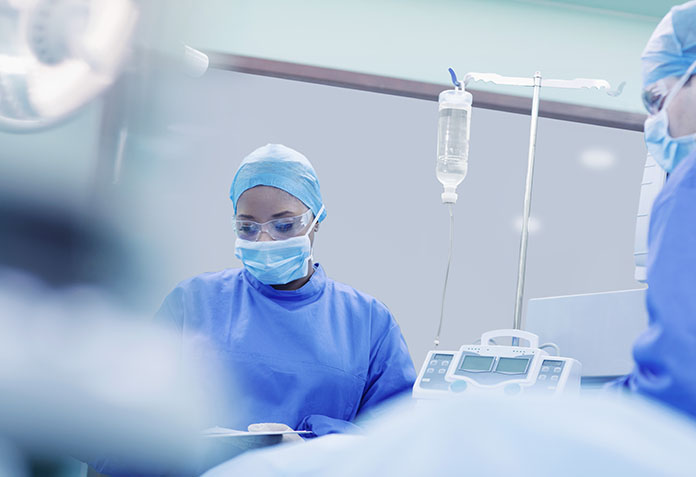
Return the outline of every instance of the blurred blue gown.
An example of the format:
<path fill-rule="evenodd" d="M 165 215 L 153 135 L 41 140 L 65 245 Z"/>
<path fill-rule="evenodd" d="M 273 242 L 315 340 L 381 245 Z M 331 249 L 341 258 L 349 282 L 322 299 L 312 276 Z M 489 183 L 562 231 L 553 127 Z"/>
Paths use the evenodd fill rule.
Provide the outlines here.
<path fill-rule="evenodd" d="M 316 436 L 354 430 L 353 419 L 395 395 L 410 391 L 415 379 L 415 370 L 399 327 L 387 308 L 379 301 L 348 286 L 329 279 L 320 264 L 314 264 L 315 270 L 309 281 L 298 290 L 277 290 L 260 282 L 244 269 L 232 269 L 200 275 L 182 282 L 167 296 L 158 313 L 158 319 L 170 323 L 183 333 L 186 342 L 196 342 L 196 335 L 210 342 L 207 351 L 220 366 L 226 377 L 229 398 L 214 425 L 246 430 L 249 424 L 263 422 L 284 423 L 294 429 L 312 431 Z M 193 354 L 201 350 L 184 350 Z"/>
<path fill-rule="evenodd" d="M 617 385 L 658 400 L 683 411 L 696 419 L 696 153 L 683 160 L 669 177 L 663 189 L 653 205 L 649 233 L 647 308 L 649 316 L 649 325 L 634 344 L 633 353 L 636 365 L 632 373 L 619 381 Z"/>

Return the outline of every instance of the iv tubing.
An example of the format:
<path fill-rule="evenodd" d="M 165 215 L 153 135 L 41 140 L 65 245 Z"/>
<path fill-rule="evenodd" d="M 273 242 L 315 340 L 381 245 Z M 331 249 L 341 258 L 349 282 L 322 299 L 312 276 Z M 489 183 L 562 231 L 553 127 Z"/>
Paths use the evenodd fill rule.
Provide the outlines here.
<path fill-rule="evenodd" d="M 450 235 L 448 259 L 447 264 L 444 283 L 442 297 L 440 318 L 437 333 L 434 342 L 435 347 L 439 347 L 439 339 L 441 332 L 443 321 L 446 292 L 452 256 L 453 246 L 454 220 L 453 208 L 454 204 L 450 203 L 448 205 L 450 217 Z"/>

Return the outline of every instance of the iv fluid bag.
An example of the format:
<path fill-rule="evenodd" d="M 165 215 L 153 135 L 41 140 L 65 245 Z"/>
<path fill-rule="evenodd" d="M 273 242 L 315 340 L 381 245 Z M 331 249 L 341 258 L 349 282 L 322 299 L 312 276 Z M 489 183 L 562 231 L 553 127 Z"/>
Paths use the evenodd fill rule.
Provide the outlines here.
<path fill-rule="evenodd" d="M 457 186 L 466 177 L 469 143 L 467 137 L 468 130 L 466 125 L 469 115 L 468 111 L 461 109 L 446 108 L 439 111 L 439 132 L 437 166 L 437 178 L 444 185 Z"/>
<path fill-rule="evenodd" d="M 443 184 L 446 193 L 454 193 L 456 188 L 466 176 L 468 165 L 470 126 L 472 95 L 464 90 L 445 90 L 439 96 L 439 112 L 438 135 L 437 165 L 436 170 L 437 179 Z M 456 193 L 454 198 L 456 202 Z"/>

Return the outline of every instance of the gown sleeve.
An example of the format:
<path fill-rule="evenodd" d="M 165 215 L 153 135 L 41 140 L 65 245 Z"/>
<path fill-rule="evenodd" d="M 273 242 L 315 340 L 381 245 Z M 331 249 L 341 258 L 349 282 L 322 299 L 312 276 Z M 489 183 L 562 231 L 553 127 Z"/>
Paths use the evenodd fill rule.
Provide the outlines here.
<path fill-rule="evenodd" d="M 391 398 L 411 391 L 416 378 L 415 369 L 406 344 L 399 327 L 390 316 L 391 326 L 389 330 L 383 338 L 371 352 L 371 362 L 368 377 L 358 413 L 358 415 L 369 410 Z"/>
<path fill-rule="evenodd" d="M 649 239 L 647 306 L 650 324 L 634 343 L 633 352 L 635 367 L 631 374 L 621 379 L 616 385 L 662 402 L 696 417 L 696 312 L 696 155 L 676 169 L 669 179 L 653 209 Z"/>
<path fill-rule="evenodd" d="M 377 342 L 370 351 L 370 363 L 366 383 L 357 413 L 358 417 L 391 398 L 410 392 L 416 377 L 415 370 L 405 341 L 397 324 L 389 313 L 389 329 Z M 312 431 L 315 436 L 320 436 L 333 433 L 360 433 L 360 428 L 351 422 L 320 415 L 309 415 L 302 420 L 297 429 Z"/>

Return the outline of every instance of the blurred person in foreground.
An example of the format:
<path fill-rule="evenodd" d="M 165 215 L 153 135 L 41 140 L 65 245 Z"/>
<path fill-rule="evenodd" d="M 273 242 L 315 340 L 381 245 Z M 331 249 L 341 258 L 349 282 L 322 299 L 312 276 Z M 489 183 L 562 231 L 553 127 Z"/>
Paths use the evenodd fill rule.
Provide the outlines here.
<path fill-rule="evenodd" d="M 129 270 L 130 253 L 113 232 L 94 219 L 55 200 L 50 201 L 4 192 L 0 204 L 0 416 L 0 476 L 25 477 L 44 475 L 78 475 L 79 465 L 75 458 L 100 466 L 108 461 L 111 471 L 125 475 L 190 472 L 207 467 L 199 465 L 199 431 L 209 424 L 208 410 L 217 406 L 215 392 L 211 386 L 201 392 L 199 362 L 183 368 L 179 362 L 181 339 L 129 309 L 126 297 L 134 276 Z M 215 382 L 210 370 L 204 381 Z"/>
<path fill-rule="evenodd" d="M 643 82 L 643 100 L 649 115 L 645 123 L 645 138 L 648 151 L 654 159 L 668 174 L 666 184 L 654 203 L 650 222 L 647 268 L 647 307 L 650 324 L 635 342 L 633 352 L 636 365 L 633 371 L 613 385 L 660 401 L 696 418 L 696 371 L 693 365 L 696 361 L 696 79 L 696 0 L 671 8 L 652 34 L 642 54 Z"/>

